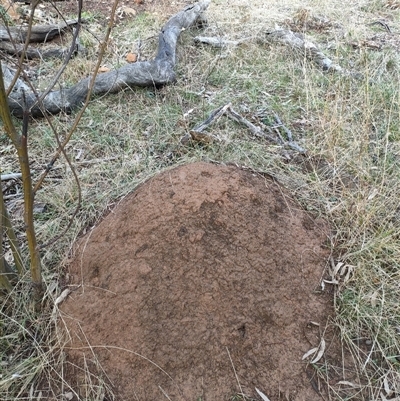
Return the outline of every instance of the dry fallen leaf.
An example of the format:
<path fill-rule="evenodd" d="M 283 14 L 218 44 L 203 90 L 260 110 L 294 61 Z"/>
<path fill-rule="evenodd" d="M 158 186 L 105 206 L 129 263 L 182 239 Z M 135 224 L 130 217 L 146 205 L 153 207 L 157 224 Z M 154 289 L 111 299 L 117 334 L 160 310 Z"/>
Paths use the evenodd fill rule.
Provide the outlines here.
<path fill-rule="evenodd" d="M 334 268 L 331 275 L 332 277 L 336 277 L 337 274 L 344 264 L 343 262 L 338 262 Z"/>
<path fill-rule="evenodd" d="M 355 266 L 350 265 L 346 265 L 346 275 L 343 280 L 344 284 L 348 282 L 355 268 Z M 342 276 L 344 273 L 343 271 L 343 273 Z"/>
<path fill-rule="evenodd" d="M 263 400 L 264 401 L 270 401 L 268 397 L 259 390 L 260 389 L 255 388 L 256 391 Z"/>
<path fill-rule="evenodd" d="M 374 188 L 369 195 L 367 199 L 368 201 L 372 200 L 375 196 L 379 194 L 380 191 L 378 189 Z"/>
<path fill-rule="evenodd" d="M 313 364 L 319 361 L 322 357 L 325 351 L 326 345 L 325 341 L 322 337 L 318 353 L 315 359 L 310 362 Z"/>
<path fill-rule="evenodd" d="M 344 385 L 352 387 L 358 387 L 360 386 L 356 384 L 348 381 L 340 381 L 336 384 L 339 385 Z"/>
<path fill-rule="evenodd" d="M 195 109 L 193 108 L 189 110 L 185 113 L 184 112 L 183 118 L 186 119 Z"/>
<path fill-rule="evenodd" d="M 370 297 L 371 306 L 374 308 L 377 306 L 377 300 L 379 293 L 379 291 L 375 291 Z"/>
<path fill-rule="evenodd" d="M 71 392 L 66 392 L 68 393 L 64 393 L 64 395 L 65 399 L 69 401 L 73 399 L 73 393 Z"/>
<path fill-rule="evenodd" d="M 126 61 L 130 63 L 133 63 L 137 61 L 137 54 L 133 53 L 128 53 L 126 57 Z"/>
<path fill-rule="evenodd" d="M 191 137 L 192 140 L 197 142 L 204 143 L 210 143 L 213 141 L 214 137 L 208 133 L 195 131 L 196 130 L 191 130 L 189 133 Z"/>
<path fill-rule="evenodd" d="M 306 359 L 307 358 L 311 355 L 315 353 L 316 351 L 317 353 L 318 347 L 315 348 L 313 348 L 311 349 L 303 355 L 302 360 Z"/>
<path fill-rule="evenodd" d="M 340 284 L 338 283 L 340 282 L 334 279 L 330 280 L 324 280 L 322 281 L 328 284 L 337 285 Z"/>
<path fill-rule="evenodd" d="M 387 378 L 386 376 L 384 379 L 384 388 L 387 396 L 390 397 L 392 396 L 394 391 L 390 388 Z"/>
<path fill-rule="evenodd" d="M 100 73 L 102 73 L 110 71 L 110 70 L 109 68 L 105 66 L 101 66 L 98 71 Z"/>
<path fill-rule="evenodd" d="M 62 292 L 59 297 L 57 297 L 54 303 L 56 305 L 57 305 L 63 302 L 70 293 L 72 291 L 68 288 L 63 291 Z"/>
<path fill-rule="evenodd" d="M 134 9 L 130 7 L 127 7 L 123 6 L 122 8 L 121 6 L 121 11 L 127 15 L 130 16 L 135 16 L 137 13 L 138 12 Z"/>

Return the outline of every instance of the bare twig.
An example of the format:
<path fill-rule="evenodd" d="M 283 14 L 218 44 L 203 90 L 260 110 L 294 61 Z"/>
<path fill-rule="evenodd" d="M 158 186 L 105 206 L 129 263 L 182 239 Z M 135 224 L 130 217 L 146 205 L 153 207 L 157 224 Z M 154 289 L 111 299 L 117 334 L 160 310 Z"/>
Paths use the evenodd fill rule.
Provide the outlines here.
<path fill-rule="evenodd" d="M 293 139 L 292 134 L 290 130 L 284 125 L 277 114 L 273 111 L 272 110 L 272 114 L 273 114 L 276 121 L 279 127 L 283 127 L 282 128 L 285 132 L 287 135 L 287 137 L 290 143 L 291 141 L 292 143 Z"/>
<path fill-rule="evenodd" d="M 66 145 L 67 145 L 76 129 L 87 107 L 91 93 L 93 89 L 94 81 L 102 60 L 105 50 L 104 44 L 107 43 L 111 31 L 110 22 L 107 29 L 103 44 L 100 49 L 100 51 L 92 80 L 91 79 L 88 94 L 85 103 L 76 117 L 63 143 L 60 143 L 57 133 L 50 119 L 46 113 L 44 115 L 47 121 L 52 129 L 57 141 L 58 148 L 51 160 L 35 185 L 34 190 L 34 194 L 40 188 L 44 180 L 58 159 L 60 154 L 64 154 L 68 164 L 70 164 L 69 160 L 64 150 Z M 82 0 L 79 0 L 78 4 L 78 21 L 81 22 Z M 113 7 L 111 13 L 111 17 L 110 21 L 114 21 L 114 17 L 117 5 L 117 1 L 114 1 Z M 44 96 L 37 99 L 41 110 L 45 110 L 43 103 Z M 70 166 L 75 177 L 75 171 L 71 165 Z M 77 179 L 78 187 L 79 189 L 79 183 Z M 79 200 L 80 198 L 80 189 L 79 191 Z M 74 215 L 76 215 L 77 209 Z M 79 204 L 80 206 L 80 199 Z"/>
<path fill-rule="evenodd" d="M 31 10 L 27 29 L 24 36 L 25 40 L 24 46 L 21 51 L 16 73 L 11 83 L 9 84 L 6 95 L 9 96 L 13 89 L 15 84 L 19 79 L 19 77 L 22 71 L 23 61 L 25 57 L 25 53 L 28 48 L 32 31 L 33 24 L 34 12 L 36 8 L 40 1 L 41 0 L 33 0 L 31 4 Z M 7 28 L 7 29 L 9 33 L 9 28 Z"/>
<path fill-rule="evenodd" d="M 277 29 L 266 31 L 266 40 L 269 42 L 280 43 L 288 46 L 305 56 L 319 66 L 325 71 L 332 71 L 340 74 L 357 78 L 361 77 L 360 73 L 350 71 L 343 68 L 334 62 L 329 58 L 311 41 L 307 39 L 301 34 L 295 33 L 288 29 L 279 28 Z"/>
<path fill-rule="evenodd" d="M 231 106 L 230 102 L 229 104 L 220 107 L 213 111 L 210 115 L 206 120 L 195 127 L 192 131 L 199 133 L 201 133 L 212 123 L 219 119 L 222 115 L 226 113 L 226 110 Z"/>
<path fill-rule="evenodd" d="M 30 107 L 33 108 L 37 104 L 42 104 L 43 100 L 47 95 L 52 90 L 59 80 L 59 79 L 64 71 L 76 50 L 77 46 L 77 41 L 80 30 L 81 24 L 81 17 L 83 2 L 83 0 L 78 0 L 78 19 L 76 24 L 76 28 L 74 30 L 73 36 L 70 48 L 64 60 L 63 65 L 59 69 L 53 79 L 53 80 L 48 87 L 40 96 L 37 100 L 37 103 L 35 103 Z M 42 106 L 42 110 L 45 111 L 43 104 Z"/>
<path fill-rule="evenodd" d="M 191 139 L 197 142 L 207 143 L 211 143 L 216 137 L 209 133 L 204 132 L 208 127 L 226 113 L 226 110 L 231 106 L 228 104 L 218 108 L 211 112 L 211 113 L 207 119 L 198 125 L 182 138 L 181 139 L 181 143 L 184 144 L 188 143 L 190 139 Z"/>
<path fill-rule="evenodd" d="M 231 46 L 235 46 L 239 45 L 240 42 L 221 38 L 217 37 L 210 37 L 196 36 L 193 40 L 197 43 L 201 43 L 210 45 L 214 47 L 225 47 L 231 45 Z"/>
<path fill-rule="evenodd" d="M 261 128 L 256 126 L 249 121 L 231 108 L 228 108 L 227 116 L 244 125 L 252 132 L 255 136 L 264 138 L 271 142 L 275 143 L 279 145 L 289 147 L 298 152 L 303 153 L 305 152 L 305 149 L 301 147 L 295 142 L 293 140 L 285 141 L 277 128 L 280 127 L 284 128 L 286 132 L 290 132 L 290 136 L 289 134 L 288 137 L 292 138 L 291 132 L 283 125 L 278 116 L 279 125 L 275 127 L 276 134 L 278 138 L 274 138 L 274 137 L 264 132 Z M 273 114 L 277 117 L 276 113 Z"/>
<path fill-rule="evenodd" d="M 245 399 L 241 384 L 240 383 L 238 376 L 229 351 L 228 347 L 226 345 L 227 354 L 228 352 L 229 359 L 231 363 L 234 374 L 240 390 L 240 394 L 242 395 L 243 401 L 245 401 Z"/>
<path fill-rule="evenodd" d="M 66 228 L 58 235 L 46 243 L 41 245 L 41 249 L 53 244 L 65 235 L 72 225 L 73 221 L 79 210 L 81 205 L 81 190 L 79 180 L 74 167 L 72 165 L 64 149 L 70 140 L 73 134 L 76 130 L 79 123 L 89 103 L 92 91 L 96 80 L 96 76 L 100 67 L 106 48 L 107 44 L 113 25 L 114 17 L 117 9 L 118 1 L 114 1 L 109 22 L 107 28 L 106 34 L 100 50 L 94 74 L 91 80 L 85 102 L 76 117 L 63 143 L 61 143 L 55 129 L 53 128 L 58 145 L 58 150 L 51 160 L 53 165 L 61 153 L 63 154 L 74 176 L 78 189 L 78 203 L 72 215 Z M 46 169 L 35 186 L 34 191 L 37 191 L 46 176 L 50 170 Z M 79 8 L 80 14 L 82 9 L 82 0 L 79 0 Z M 46 116 L 47 120 L 52 127 L 50 119 Z"/>
<path fill-rule="evenodd" d="M 380 20 L 376 20 L 378 21 L 375 21 L 366 25 L 370 26 L 375 25 L 379 25 L 383 27 L 387 32 L 392 33 L 392 32 L 389 26 L 386 22 Z"/>
<path fill-rule="evenodd" d="M 191 138 L 196 141 L 203 142 L 211 142 L 215 137 L 214 135 L 204 132 L 209 126 L 223 115 L 224 115 L 247 127 L 254 136 L 265 139 L 277 145 L 289 147 L 298 152 L 303 153 L 306 151 L 294 141 L 292 133 L 282 122 L 278 115 L 272 111 L 274 117 L 277 124 L 274 126 L 277 138 L 267 133 L 261 128 L 255 125 L 235 111 L 229 103 L 214 110 L 206 120 L 190 131 L 190 137 L 187 133 L 180 141 L 185 144 Z M 285 140 L 279 132 L 278 128 L 282 128 L 287 136 L 288 140 Z"/>
<path fill-rule="evenodd" d="M 20 173 L 10 173 L 8 174 L 3 174 L 0 176 L 0 180 L 2 181 L 13 180 L 11 179 L 21 178 L 22 176 L 22 174 Z"/>
<path fill-rule="evenodd" d="M 274 143 L 281 144 L 283 144 L 275 138 L 270 135 L 266 134 L 261 128 L 256 126 L 249 121 L 234 110 L 230 107 L 228 111 L 228 117 L 229 117 L 235 121 L 244 125 L 251 131 L 253 135 L 264 138 Z"/>

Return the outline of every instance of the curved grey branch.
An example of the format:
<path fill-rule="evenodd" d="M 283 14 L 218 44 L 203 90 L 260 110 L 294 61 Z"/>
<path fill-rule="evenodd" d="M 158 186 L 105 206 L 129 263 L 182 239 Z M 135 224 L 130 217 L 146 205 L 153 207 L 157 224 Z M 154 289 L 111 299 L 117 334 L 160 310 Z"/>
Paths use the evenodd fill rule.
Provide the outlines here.
<path fill-rule="evenodd" d="M 70 29 L 77 24 L 77 20 L 70 20 L 54 25 L 39 25 L 33 26 L 31 32 L 29 42 L 44 42 L 52 40 L 56 36 L 68 29 Z M 8 41 L 24 43 L 27 37 L 28 31 L 28 27 L 12 27 L 0 26 L 0 41 Z"/>
<path fill-rule="evenodd" d="M 154 60 L 130 64 L 109 72 L 100 74 L 96 77 L 91 96 L 101 95 L 117 92 L 127 87 L 136 86 L 147 87 L 145 86 L 159 87 L 175 81 L 176 77 L 174 70 L 176 59 L 176 49 L 177 41 L 182 30 L 194 25 L 196 21 L 202 18 L 202 14 L 208 7 L 210 0 L 206 0 L 187 7 L 172 17 L 162 29 L 159 35 L 158 51 Z M 43 100 L 40 107 L 37 100 L 41 95 L 25 91 L 25 104 L 20 91 L 13 91 L 8 98 L 8 103 L 12 114 L 20 118 L 23 116 L 24 104 L 30 110 L 30 114 L 35 117 L 43 116 L 43 113 L 56 114 L 62 111 L 67 113 L 81 105 L 86 99 L 89 89 L 90 77 L 82 80 L 70 88 L 50 92 Z"/>

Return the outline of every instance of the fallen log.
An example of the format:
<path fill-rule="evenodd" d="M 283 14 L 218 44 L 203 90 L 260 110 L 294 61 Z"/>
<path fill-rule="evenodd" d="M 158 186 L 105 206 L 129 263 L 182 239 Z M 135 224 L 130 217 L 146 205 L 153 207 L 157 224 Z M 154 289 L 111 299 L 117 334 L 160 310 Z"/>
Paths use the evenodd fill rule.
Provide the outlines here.
<path fill-rule="evenodd" d="M 92 92 L 92 97 L 109 93 L 114 93 L 131 86 L 152 87 L 159 87 L 175 81 L 176 77 L 174 70 L 176 62 L 176 45 L 181 32 L 193 25 L 198 21 L 203 22 L 203 13 L 208 7 L 210 0 L 205 0 L 186 7 L 171 18 L 164 26 L 159 34 L 158 49 L 156 56 L 152 61 L 144 61 L 126 65 L 118 69 L 98 75 L 95 80 Z M 29 114 L 35 117 L 41 117 L 44 113 L 56 114 L 62 111 L 68 113 L 82 104 L 86 98 L 89 90 L 90 77 L 82 80 L 70 88 L 62 89 L 49 92 L 39 104 L 38 99 L 42 94 L 36 94 L 31 91 L 13 91 L 8 98 L 8 102 L 11 113 L 17 117 L 22 118 L 25 109 L 29 110 Z"/>
<path fill-rule="evenodd" d="M 31 27 L 31 33 L 29 38 L 29 42 L 34 43 L 41 43 L 46 42 L 52 40 L 56 36 L 68 29 L 72 29 L 78 22 L 77 20 L 69 20 L 59 24 L 47 25 L 36 25 Z M 15 27 L 9 26 L 5 27 L 0 25 L 0 41 L 7 41 L 23 43 L 26 41 L 28 31 L 28 27 Z"/>
<path fill-rule="evenodd" d="M 9 42 L 5 41 L 0 41 L 0 50 L 5 52 L 12 56 L 16 56 L 20 57 L 23 53 L 25 58 L 29 59 L 33 59 L 37 58 L 41 59 L 58 58 L 62 59 L 66 57 L 71 49 L 67 48 L 61 48 L 41 49 L 29 47 L 25 50 L 24 45 Z M 76 54 L 79 51 L 84 51 L 82 46 L 76 45 Z"/>

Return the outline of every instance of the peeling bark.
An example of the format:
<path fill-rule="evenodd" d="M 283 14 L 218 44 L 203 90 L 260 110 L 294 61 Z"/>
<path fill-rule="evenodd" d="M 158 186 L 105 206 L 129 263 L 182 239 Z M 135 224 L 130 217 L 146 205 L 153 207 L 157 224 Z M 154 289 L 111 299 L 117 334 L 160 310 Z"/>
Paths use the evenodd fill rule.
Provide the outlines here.
<path fill-rule="evenodd" d="M 205 0 L 186 7 L 171 18 L 160 31 L 159 38 L 158 51 L 156 57 L 151 61 L 147 61 L 130 64 L 109 72 L 101 74 L 96 77 L 92 93 L 92 97 L 109 93 L 114 93 L 131 86 L 146 86 L 159 87 L 175 81 L 176 77 L 174 70 L 176 62 L 176 49 L 177 41 L 182 30 L 194 25 L 198 21 L 202 21 L 202 14 L 207 8 L 210 1 Z M 36 95 L 31 91 L 24 89 L 25 95 L 25 104 L 32 116 L 37 117 L 41 116 L 45 113 L 56 114 L 62 111 L 68 113 L 82 104 L 86 98 L 89 89 L 90 77 L 82 80 L 70 88 L 52 91 L 43 99 L 41 107 L 37 100 L 40 94 Z M 24 105 L 22 92 L 14 90 L 7 99 L 12 114 L 20 118 L 23 116 Z"/>

